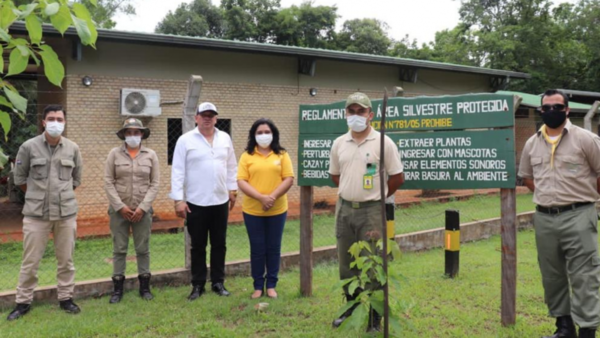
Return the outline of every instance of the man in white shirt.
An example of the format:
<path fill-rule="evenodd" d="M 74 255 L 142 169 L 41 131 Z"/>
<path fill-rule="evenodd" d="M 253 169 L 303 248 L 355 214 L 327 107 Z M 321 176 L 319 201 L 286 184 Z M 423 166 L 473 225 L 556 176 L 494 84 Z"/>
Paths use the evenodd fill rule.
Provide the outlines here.
<path fill-rule="evenodd" d="M 206 246 L 209 235 L 211 248 L 210 261 L 212 290 L 223 297 L 231 294 L 224 288 L 226 244 L 226 234 L 228 214 L 235 204 L 237 193 L 237 163 L 230 135 L 215 128 L 218 112 L 213 103 L 205 102 L 199 105 L 195 119 L 197 127 L 181 136 L 178 140 L 175 148 L 172 165 L 172 177 L 170 198 L 175 201 L 176 216 L 187 219 L 187 230 L 191 239 L 191 257 L 192 291 L 188 298 L 192 302 L 204 293 L 207 274 L 206 257 Z"/>

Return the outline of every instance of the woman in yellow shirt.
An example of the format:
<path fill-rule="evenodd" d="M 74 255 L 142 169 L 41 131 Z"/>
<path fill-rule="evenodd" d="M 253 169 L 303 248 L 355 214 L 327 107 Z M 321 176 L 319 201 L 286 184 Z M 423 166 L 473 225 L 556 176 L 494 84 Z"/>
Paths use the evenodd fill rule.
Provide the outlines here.
<path fill-rule="evenodd" d="M 251 265 L 251 273 L 254 280 L 254 292 L 251 297 L 255 299 L 263 296 L 266 281 L 267 296 L 273 298 L 277 297 L 276 287 L 280 263 L 282 235 L 286 219 L 288 206 L 286 193 L 293 184 L 294 175 L 291 160 L 288 153 L 279 143 L 279 131 L 272 121 L 268 119 L 261 118 L 254 123 L 249 132 L 247 147 L 241 157 L 238 166 L 238 187 L 244 194 L 242 209 L 250 243 Z"/>

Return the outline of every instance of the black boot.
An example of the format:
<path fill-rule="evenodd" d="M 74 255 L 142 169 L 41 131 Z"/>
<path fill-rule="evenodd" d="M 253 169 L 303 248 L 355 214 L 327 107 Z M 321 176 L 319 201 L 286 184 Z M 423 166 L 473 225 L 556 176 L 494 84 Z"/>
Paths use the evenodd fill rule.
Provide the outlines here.
<path fill-rule="evenodd" d="M 214 283 L 211 288 L 213 292 L 214 292 L 220 296 L 230 296 L 230 292 L 225 288 L 223 283 Z"/>
<path fill-rule="evenodd" d="M 596 336 L 596 328 L 580 328 L 579 331 L 579 338 L 595 338 Z"/>
<path fill-rule="evenodd" d="M 145 300 L 151 300 L 154 298 L 151 292 L 150 291 L 150 284 L 151 274 L 149 273 L 147 274 L 140 275 L 138 276 L 139 282 L 139 293 L 141 297 Z"/>
<path fill-rule="evenodd" d="M 68 313 L 73 314 L 77 314 L 81 312 L 81 310 L 78 305 L 73 302 L 72 298 L 63 301 L 59 301 L 59 305 L 62 310 Z"/>
<path fill-rule="evenodd" d="M 114 304 L 120 302 L 123 296 L 123 288 L 125 279 L 123 275 L 117 275 L 112 277 L 114 288 L 114 290 L 109 301 L 110 304 Z"/>
<path fill-rule="evenodd" d="M 343 313 L 340 317 L 335 319 L 332 323 L 333 328 L 337 328 L 342 325 L 343 322 L 352 315 L 353 311 L 357 308 L 359 304 L 357 304 L 359 303 L 355 304 Z M 346 295 L 347 302 L 350 302 L 355 300 L 355 296 Z"/>
<path fill-rule="evenodd" d="M 17 305 L 14 310 L 10 313 L 6 320 L 10 321 L 15 320 L 20 318 L 29 312 L 31 308 L 31 304 L 20 303 L 22 304 L 17 303 Z"/>
<path fill-rule="evenodd" d="M 368 333 L 375 332 L 380 332 L 381 330 L 381 322 L 382 316 L 376 311 L 371 307 L 370 310 L 369 316 L 369 320 L 367 330 Z"/>
<path fill-rule="evenodd" d="M 556 318 L 556 325 L 557 329 L 552 336 L 546 336 L 542 338 L 577 338 L 576 331 L 573 321 L 571 316 L 562 316 Z"/>
<path fill-rule="evenodd" d="M 189 301 L 193 301 L 200 297 L 205 291 L 205 289 L 204 284 L 193 284 L 193 287 L 191 292 L 188 298 Z"/>

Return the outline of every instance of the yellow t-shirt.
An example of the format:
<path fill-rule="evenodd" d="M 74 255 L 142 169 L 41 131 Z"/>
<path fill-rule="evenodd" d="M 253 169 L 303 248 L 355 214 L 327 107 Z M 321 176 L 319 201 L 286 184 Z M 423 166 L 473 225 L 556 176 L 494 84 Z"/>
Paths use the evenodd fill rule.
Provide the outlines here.
<path fill-rule="evenodd" d="M 251 155 L 246 152 L 243 153 L 238 164 L 238 172 L 237 179 L 246 181 L 261 194 L 269 194 L 275 190 L 282 182 L 284 178 L 290 177 L 294 177 L 293 167 L 288 152 L 283 152 L 278 155 L 271 151 L 266 157 L 255 149 L 254 154 Z M 261 202 L 249 196 L 243 195 L 242 210 L 246 213 L 255 216 L 269 216 L 278 215 L 286 212 L 288 207 L 287 198 L 287 193 L 277 199 L 272 208 L 267 211 L 263 211 Z"/>

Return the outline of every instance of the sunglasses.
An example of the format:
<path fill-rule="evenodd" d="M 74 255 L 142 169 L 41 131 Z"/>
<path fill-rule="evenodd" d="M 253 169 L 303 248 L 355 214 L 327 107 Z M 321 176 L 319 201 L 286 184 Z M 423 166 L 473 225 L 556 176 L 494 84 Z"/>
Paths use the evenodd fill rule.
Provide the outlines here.
<path fill-rule="evenodd" d="M 543 105 L 537 109 L 539 110 L 537 111 L 545 112 L 549 112 L 547 111 L 554 110 L 561 111 L 565 110 L 566 106 L 563 104 L 556 104 L 552 105 L 546 104 L 547 105 Z"/>

